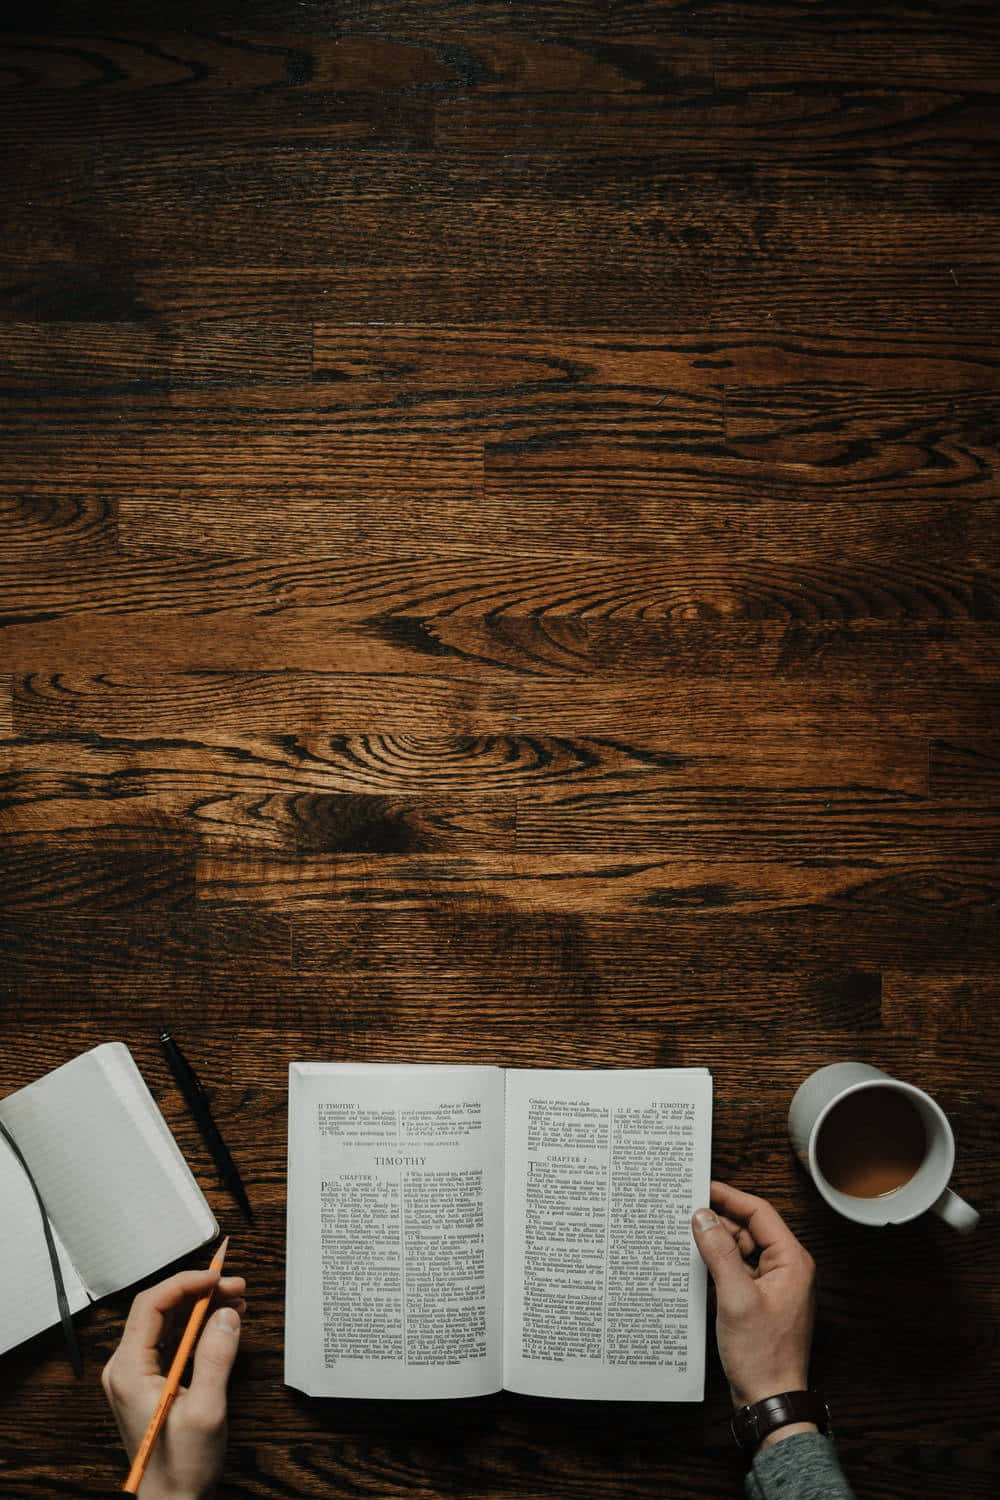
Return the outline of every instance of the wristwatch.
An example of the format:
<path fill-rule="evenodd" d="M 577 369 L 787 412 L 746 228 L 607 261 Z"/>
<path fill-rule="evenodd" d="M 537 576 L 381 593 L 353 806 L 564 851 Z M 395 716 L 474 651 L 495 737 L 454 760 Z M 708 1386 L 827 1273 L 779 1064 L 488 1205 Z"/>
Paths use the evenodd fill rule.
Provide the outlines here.
<path fill-rule="evenodd" d="M 752 1454 L 764 1438 L 781 1427 L 797 1422 L 813 1422 L 826 1436 L 832 1436 L 829 1407 L 820 1392 L 814 1389 L 781 1393 L 740 1408 L 734 1413 L 730 1424 L 734 1439 L 746 1453 Z"/>

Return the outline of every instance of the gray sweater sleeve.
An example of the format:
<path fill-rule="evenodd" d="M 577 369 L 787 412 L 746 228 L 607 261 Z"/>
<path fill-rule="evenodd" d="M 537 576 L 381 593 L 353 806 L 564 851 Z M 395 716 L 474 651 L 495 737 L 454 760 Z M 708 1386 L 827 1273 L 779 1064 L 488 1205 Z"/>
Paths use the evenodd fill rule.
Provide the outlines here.
<path fill-rule="evenodd" d="M 832 1442 L 820 1433 L 797 1433 L 774 1444 L 757 1455 L 745 1481 L 746 1500 L 855 1500 L 840 1466 Z"/>

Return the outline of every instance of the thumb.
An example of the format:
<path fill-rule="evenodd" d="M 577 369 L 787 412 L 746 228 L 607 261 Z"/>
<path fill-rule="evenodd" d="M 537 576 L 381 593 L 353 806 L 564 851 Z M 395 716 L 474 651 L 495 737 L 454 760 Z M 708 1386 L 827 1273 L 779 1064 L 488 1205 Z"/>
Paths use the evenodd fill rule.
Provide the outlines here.
<path fill-rule="evenodd" d="M 698 1208 L 692 1216 L 692 1231 L 698 1250 L 715 1284 L 718 1295 L 725 1299 L 743 1291 L 752 1281 L 736 1241 L 715 1213 L 710 1208 Z"/>
<path fill-rule="evenodd" d="M 190 1396 L 206 1409 L 225 1409 L 227 1384 L 238 1349 L 241 1319 L 233 1307 L 220 1307 L 208 1319 L 194 1353 L 192 1376 L 189 1390 Z"/>

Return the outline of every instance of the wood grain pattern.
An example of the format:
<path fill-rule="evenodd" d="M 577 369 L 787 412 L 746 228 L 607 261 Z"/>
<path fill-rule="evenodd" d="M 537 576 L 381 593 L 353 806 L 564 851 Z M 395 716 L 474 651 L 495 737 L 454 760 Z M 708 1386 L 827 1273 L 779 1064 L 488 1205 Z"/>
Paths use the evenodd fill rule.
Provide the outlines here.
<path fill-rule="evenodd" d="M 475 677 L 452 676 L 441 662 L 436 673 L 406 677 L 335 671 L 184 672 L 157 665 L 138 673 L 127 662 L 122 672 L 40 671 L 11 679 L 14 724 L 18 733 L 81 732 L 117 736 L 168 738 L 180 723 L 193 735 L 240 733 L 249 719 L 260 733 L 278 733 L 305 728 L 363 735 L 376 724 L 380 733 L 591 735 L 598 732 L 624 733 L 631 744 L 661 741 L 666 732 L 682 732 L 700 739 L 731 736 L 822 736 L 832 746 L 857 734 L 870 744 L 884 744 L 884 736 L 973 736 L 1000 713 L 1000 691 L 994 682 L 968 678 L 869 680 L 866 676 L 771 678 L 765 695 L 753 678 L 603 675 L 599 680 L 579 675 L 513 676 L 485 663 Z"/>
<path fill-rule="evenodd" d="M 743 1487 L 712 1339 L 705 1405 L 686 1410 L 493 1398 L 440 1404 L 308 1401 L 282 1385 L 287 1063 L 301 1057 L 573 1067 L 711 1066 L 715 1081 L 713 1172 L 771 1198 L 816 1257 L 821 1279 L 812 1376 L 829 1392 L 842 1459 L 859 1495 L 992 1498 L 1000 1471 L 996 1366 L 1000 940 L 1000 254 L 997 241 L 1000 17 L 989 4 L 776 0 L 547 0 L 525 7 L 494 0 L 44 1 L 0 30 L 0 1093 L 110 1037 L 127 1041 L 252 1282 L 220 1499 L 327 1496 L 716 1500 Z M 853 1055 L 928 1088 L 951 1116 L 958 1141 L 954 1186 L 984 1213 L 981 1233 L 961 1240 L 930 1219 L 876 1237 L 830 1214 L 789 1152 L 786 1107 L 811 1069 Z M 88 1378 L 74 1382 L 54 1330 L 3 1357 L 0 1456 L 4 1497 L 111 1494 L 121 1479 L 117 1437 L 96 1374 L 118 1339 L 130 1292 L 79 1316 Z M 252 1231 L 239 1221 L 160 1057 L 154 1029 L 167 1017 L 205 1079 L 258 1213 Z"/>
<path fill-rule="evenodd" d="M 61 556 L 58 536 L 27 579 L 15 560 L 20 547 L 11 537 L 12 566 L 0 569 L 0 619 L 7 625 L 72 614 L 155 614 L 168 607 L 190 618 L 204 613 L 207 593 L 215 611 L 240 607 L 249 614 L 274 615 L 285 609 L 320 607 L 344 622 L 378 619 L 504 618 L 762 621 L 978 620 L 996 622 L 1000 609 L 993 573 L 969 530 L 984 531 L 993 519 L 1000 525 L 1000 510 L 984 505 L 970 529 L 960 507 L 930 507 L 927 515 L 913 507 L 910 528 L 893 543 L 892 530 L 904 531 L 891 515 L 871 527 L 853 527 L 856 543 L 848 557 L 843 531 L 837 525 L 846 508 L 828 508 L 816 519 L 837 527 L 836 541 L 805 526 L 800 561 L 788 559 L 791 526 L 781 528 L 778 506 L 759 521 L 761 535 L 739 538 L 747 515 L 734 506 L 700 525 L 675 518 L 673 544 L 658 553 L 654 542 L 628 555 L 625 546 L 643 547 L 636 528 L 619 527 L 624 552 L 613 558 L 566 550 L 561 559 L 509 554 L 502 576 L 498 576 L 499 549 L 466 551 L 435 538 L 421 551 L 392 550 L 388 525 L 379 539 L 383 552 L 342 559 L 343 518 L 334 539 L 330 526 L 289 515 L 288 531 L 298 519 L 297 558 L 273 561 L 260 532 L 252 541 L 260 550 L 236 558 L 184 550 L 192 529 L 172 526 L 179 548 L 155 547 L 139 555 L 87 549 L 80 532 L 79 553 Z M 944 560 L 933 550 L 942 533 L 954 525 L 967 534 L 964 565 Z M 164 517 L 157 536 L 179 519 L 169 505 L 146 505 L 146 514 Z M 729 521 L 728 563 L 718 561 L 716 526 Z M 221 548 L 234 538 L 219 516 L 212 526 Z M 133 538 L 137 513 L 127 502 Z M 609 540 L 613 529 L 604 519 L 600 532 Z"/>

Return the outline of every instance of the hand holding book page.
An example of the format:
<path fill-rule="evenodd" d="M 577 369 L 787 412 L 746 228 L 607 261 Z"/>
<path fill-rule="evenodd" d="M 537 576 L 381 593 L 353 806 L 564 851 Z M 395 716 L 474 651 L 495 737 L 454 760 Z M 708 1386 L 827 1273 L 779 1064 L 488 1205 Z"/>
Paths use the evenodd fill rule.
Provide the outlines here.
<path fill-rule="evenodd" d="M 415 1398 L 482 1394 L 506 1387 L 535 1394 L 606 1399 L 699 1400 L 703 1398 L 706 1277 L 688 1227 L 692 1210 L 708 1193 L 711 1120 L 711 1076 L 703 1069 L 585 1072 L 294 1063 L 290 1069 L 288 1219 L 285 1379 L 313 1395 Z"/>

